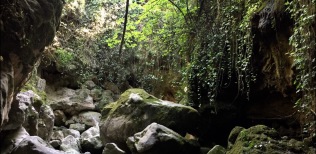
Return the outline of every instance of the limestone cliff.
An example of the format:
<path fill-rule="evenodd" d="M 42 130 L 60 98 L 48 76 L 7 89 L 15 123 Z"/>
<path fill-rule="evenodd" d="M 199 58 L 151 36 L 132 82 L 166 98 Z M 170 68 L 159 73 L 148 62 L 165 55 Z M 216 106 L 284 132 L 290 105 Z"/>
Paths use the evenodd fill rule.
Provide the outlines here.
<path fill-rule="evenodd" d="M 9 120 L 9 114 L 10 110 L 15 104 L 14 97 L 27 80 L 30 73 L 41 56 L 41 53 L 44 49 L 53 39 L 58 28 L 63 4 L 62 0 L 13 0 L 11 1 L 1 1 L 0 8 L 1 12 L 0 19 L 0 26 L 1 46 L 0 50 L 1 74 L 1 84 L 0 117 L 0 132 Z"/>

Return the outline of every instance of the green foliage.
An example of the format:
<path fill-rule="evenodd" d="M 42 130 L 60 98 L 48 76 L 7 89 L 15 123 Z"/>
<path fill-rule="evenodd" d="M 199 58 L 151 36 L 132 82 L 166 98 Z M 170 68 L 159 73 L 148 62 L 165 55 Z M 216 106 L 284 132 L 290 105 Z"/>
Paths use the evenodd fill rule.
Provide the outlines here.
<path fill-rule="evenodd" d="M 67 66 L 68 65 L 74 60 L 74 56 L 73 53 L 67 51 L 61 48 L 58 48 L 55 52 L 56 57 L 58 62 L 57 64 L 59 64 L 63 66 Z"/>
<path fill-rule="evenodd" d="M 148 91 L 152 91 L 159 82 L 164 82 L 163 72 L 168 72 L 172 74 L 179 74 L 183 71 L 182 66 L 185 61 L 185 54 L 188 48 L 190 28 L 184 16 L 179 15 L 179 10 L 175 7 L 179 7 L 184 15 L 190 12 L 186 10 L 186 5 L 180 1 L 174 1 L 174 4 L 167 0 L 153 1 L 146 1 L 148 2 L 133 1 L 130 5 L 127 28 L 125 36 L 125 41 L 123 55 L 121 58 L 124 64 L 125 59 L 129 59 L 129 66 L 125 66 L 128 72 L 136 75 L 141 87 L 142 87 Z M 109 33 L 111 37 L 105 39 L 105 41 L 110 48 L 115 51 L 118 47 L 122 36 L 122 28 L 118 27 L 117 29 Z M 123 16 L 115 21 L 117 25 L 123 25 Z M 194 9 L 193 5 L 189 4 L 187 9 Z M 176 81 L 174 84 L 179 85 Z M 172 81 L 178 80 L 177 78 Z"/>
<path fill-rule="evenodd" d="M 297 71 L 295 83 L 297 89 L 297 93 L 302 94 L 302 98 L 301 98 L 295 103 L 301 112 L 306 113 L 307 122 L 313 119 L 315 113 L 316 101 L 316 43 L 315 38 L 316 34 L 315 30 L 316 24 L 316 0 L 307 0 L 305 1 L 291 1 L 286 3 L 287 7 L 287 11 L 289 11 L 291 15 L 293 20 L 295 21 L 293 30 L 293 34 L 290 38 L 290 43 L 294 49 L 288 54 L 293 57 L 294 61 L 294 65 Z M 314 131 L 315 134 L 315 129 L 311 129 L 315 126 L 315 122 L 312 122 L 305 127 L 306 131 Z"/>
<path fill-rule="evenodd" d="M 45 91 L 39 90 L 37 87 L 37 83 L 39 79 L 39 77 L 37 75 L 37 69 L 34 69 L 31 73 L 31 75 L 29 79 L 24 86 L 23 88 L 22 86 L 21 92 L 25 92 L 29 90 L 31 90 L 36 94 L 39 96 L 40 96 L 41 100 L 34 100 L 34 103 L 39 103 L 41 104 L 46 103 L 47 96 Z M 38 67 L 37 65 L 36 67 Z"/>
<path fill-rule="evenodd" d="M 212 7 L 199 18 L 198 24 L 202 26 L 198 28 L 197 42 L 202 42 L 195 49 L 189 71 L 189 94 L 191 99 L 191 103 L 197 106 L 213 102 L 217 96 L 221 88 L 233 85 L 232 81 L 237 81 L 237 89 L 240 94 L 244 93 L 249 97 L 250 86 L 250 82 L 255 80 L 255 76 L 250 65 L 250 60 L 252 56 L 252 44 L 253 36 L 251 32 L 251 18 L 259 9 L 262 4 L 262 1 L 241 1 L 235 2 L 229 1 L 225 1 L 217 3 L 219 1 L 212 1 L 208 4 L 218 4 Z"/>

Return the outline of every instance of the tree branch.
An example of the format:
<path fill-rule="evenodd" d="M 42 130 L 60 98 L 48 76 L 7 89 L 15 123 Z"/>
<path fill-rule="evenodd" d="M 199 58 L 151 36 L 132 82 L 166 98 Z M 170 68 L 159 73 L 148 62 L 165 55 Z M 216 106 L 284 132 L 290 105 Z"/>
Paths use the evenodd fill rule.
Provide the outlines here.
<path fill-rule="evenodd" d="M 129 1 L 130 0 L 126 0 L 126 7 L 124 23 L 123 32 L 120 45 L 119 52 L 119 58 L 121 55 L 124 42 L 126 29 L 128 16 Z"/>
<path fill-rule="evenodd" d="M 188 26 L 190 25 L 188 23 L 186 17 L 184 13 L 179 6 L 175 4 L 172 0 L 168 0 L 171 4 L 177 8 L 183 16 L 185 21 Z"/>

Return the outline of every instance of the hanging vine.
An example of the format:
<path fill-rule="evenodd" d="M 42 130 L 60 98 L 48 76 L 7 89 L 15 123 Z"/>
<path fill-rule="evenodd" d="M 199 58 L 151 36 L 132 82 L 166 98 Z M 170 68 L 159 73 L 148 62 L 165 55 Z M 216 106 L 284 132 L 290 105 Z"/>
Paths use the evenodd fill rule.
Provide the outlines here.
<path fill-rule="evenodd" d="M 314 131 L 315 136 L 315 121 L 316 115 L 315 111 L 316 105 L 316 44 L 315 40 L 316 36 L 316 0 L 310 0 L 298 1 L 294 0 L 286 3 L 288 7 L 287 9 L 291 14 L 291 16 L 295 23 L 293 30 L 293 34 L 290 38 L 290 43 L 294 49 L 289 53 L 294 59 L 294 66 L 297 72 L 296 76 L 295 83 L 297 89 L 297 93 L 301 94 L 301 97 L 296 103 L 297 108 L 306 115 L 304 121 L 306 126 L 303 131 L 311 132 L 310 133 Z"/>
<path fill-rule="evenodd" d="M 251 81 L 255 81 L 255 75 L 252 70 L 250 63 L 252 55 L 253 35 L 251 31 L 251 19 L 262 4 L 262 1 L 215 1 L 205 3 L 204 14 L 198 19 L 199 25 L 204 26 L 198 28 L 199 30 L 196 42 L 202 42 L 195 49 L 192 57 L 192 61 L 189 70 L 189 74 L 188 78 L 189 82 L 189 96 L 192 105 L 197 106 L 205 104 L 212 103 L 222 89 L 233 85 L 236 80 L 237 82 L 237 93 L 235 97 L 245 94 L 249 97 L 250 85 Z M 213 4 L 209 9 L 209 5 Z"/>

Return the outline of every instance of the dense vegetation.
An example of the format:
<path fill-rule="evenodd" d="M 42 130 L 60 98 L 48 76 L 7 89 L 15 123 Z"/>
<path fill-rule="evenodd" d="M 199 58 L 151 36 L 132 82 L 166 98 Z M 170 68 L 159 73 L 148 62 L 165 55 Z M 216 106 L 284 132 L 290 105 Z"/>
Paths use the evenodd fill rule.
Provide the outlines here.
<path fill-rule="evenodd" d="M 101 86 L 106 81 L 118 84 L 122 90 L 127 89 L 126 84 L 135 87 L 141 87 L 154 94 L 167 99 L 179 101 L 188 96 L 189 104 L 197 108 L 204 105 L 216 105 L 216 100 L 225 94 L 233 97 L 233 101 L 238 98 L 250 99 L 251 91 L 255 89 L 256 82 L 263 82 L 263 87 L 272 89 L 286 95 L 288 87 L 293 87 L 296 91 L 295 97 L 297 110 L 306 114 L 307 119 L 303 120 L 308 126 L 306 130 L 313 131 L 316 103 L 316 44 L 315 40 L 316 30 L 315 0 L 298 1 L 294 0 L 246 0 L 224 1 L 210 0 L 130 0 L 127 18 L 126 31 L 123 44 L 121 40 L 123 33 L 125 9 L 125 1 L 119 0 L 66 0 L 60 31 L 55 43 L 46 53 L 46 65 L 55 60 L 59 72 L 78 77 L 79 83 L 89 79 L 96 79 Z M 289 26 L 290 30 L 286 32 L 281 30 Z M 120 45 L 123 45 L 123 51 L 119 52 Z M 260 63 L 258 57 L 264 59 Z M 272 39 L 267 34 L 273 34 Z"/>

